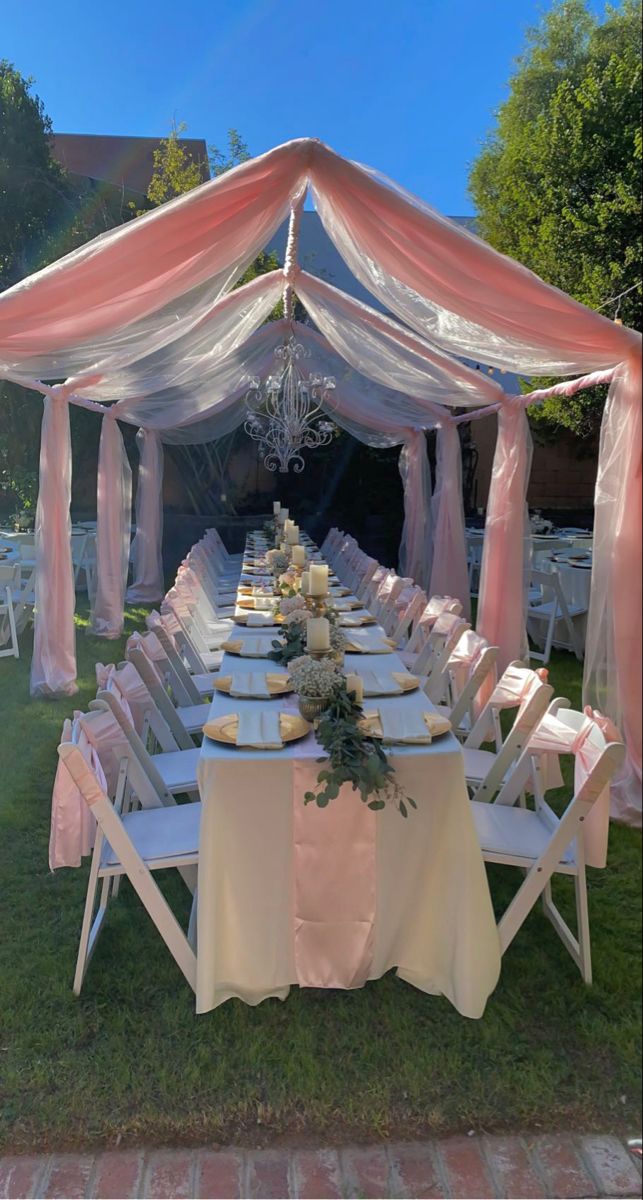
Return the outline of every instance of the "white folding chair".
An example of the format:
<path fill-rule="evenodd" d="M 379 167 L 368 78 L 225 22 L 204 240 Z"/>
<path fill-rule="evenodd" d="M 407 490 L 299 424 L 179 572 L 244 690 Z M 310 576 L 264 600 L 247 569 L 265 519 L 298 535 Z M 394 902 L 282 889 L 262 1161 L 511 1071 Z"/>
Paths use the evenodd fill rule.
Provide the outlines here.
<path fill-rule="evenodd" d="M 197 767 L 200 750 L 191 743 L 190 748 L 181 748 L 150 695 L 150 706 L 146 713 L 146 725 L 142 738 L 138 735 L 122 705 L 117 690 L 98 690 L 96 699 L 107 704 L 116 718 L 148 777 L 152 779 L 164 803 L 168 803 L 168 798 L 178 795 L 198 793 Z M 148 745 L 151 741 L 159 747 L 158 752 L 150 753 Z"/>
<path fill-rule="evenodd" d="M 448 597 L 433 596 L 415 620 L 406 648 L 400 653 L 406 665 L 409 666 L 413 663 L 424 646 L 437 619 L 442 612 L 451 612 L 458 616 L 462 610 L 461 601 Z"/>
<path fill-rule="evenodd" d="M 185 690 L 187 704 L 200 704 L 204 697 L 211 696 L 214 690 L 214 680 L 217 672 L 197 671 L 192 674 L 189 665 L 184 660 L 177 641 L 181 633 L 178 623 L 174 622 L 169 614 L 160 614 L 154 611 L 146 617 L 146 623 L 149 629 L 156 633 L 170 660 L 175 671 Z"/>
<path fill-rule="evenodd" d="M 19 647 L 14 606 L 14 591 L 20 592 L 20 569 L 18 564 L 0 564 L 0 646 L 6 647 L 0 650 L 0 657 L 12 656 L 18 659 L 19 655 Z"/>
<path fill-rule="evenodd" d="M 464 764 L 467 783 L 476 801 L 489 802 L 502 787 L 505 780 L 525 751 L 532 733 L 543 716 L 553 694 L 553 688 L 520 661 L 513 661 L 503 674 L 463 744 Z M 499 721 L 501 712 L 512 708 L 518 709 L 511 730 L 504 738 Z M 496 752 L 484 750 L 480 747 L 488 739 L 491 729 L 495 733 Z"/>
<path fill-rule="evenodd" d="M 467 737 L 475 723 L 474 708 L 477 697 L 491 676 L 495 677 L 498 648 L 490 645 L 474 631 L 470 629 L 465 631 L 452 652 L 446 666 L 447 697 L 445 704 L 437 704 L 436 708 L 450 720 L 454 732 L 461 740 Z"/>
<path fill-rule="evenodd" d="M 407 645 L 411 631 L 416 621 L 428 603 L 426 593 L 417 585 L 402 589 L 397 598 L 397 601 L 387 618 L 384 627 L 387 633 L 396 644 L 403 647 Z"/>
<path fill-rule="evenodd" d="M 497 926 L 503 955 L 538 899 L 542 896 L 543 910 L 580 970 L 585 984 L 592 981 L 591 950 L 583 836 L 583 828 L 592 807 L 625 759 L 625 749 L 622 744 L 614 742 L 603 746 L 582 786 L 576 791 L 560 818 L 541 797 L 537 797 L 535 811 L 505 803 L 490 804 L 473 800 L 471 806 L 482 853 L 486 862 L 521 868 L 527 874 Z M 574 877 L 576 905 L 577 935 L 572 932 L 553 900 L 550 880 L 556 873 Z M 517 792 L 523 784 L 520 777 L 513 791 Z M 507 792 L 511 792 L 511 778 L 507 782 Z"/>
<path fill-rule="evenodd" d="M 548 664 L 555 635 L 557 622 L 562 620 L 567 631 L 570 645 L 579 661 L 583 660 L 583 648 L 575 619 L 586 614 L 588 606 L 575 603 L 568 603 L 563 592 L 558 571 L 554 570 L 550 572 L 532 570 L 527 616 L 528 622 L 535 622 L 545 627 L 543 652 L 530 649 L 530 657 Z M 536 596 L 531 589 L 537 589 Z"/>
<path fill-rule="evenodd" d="M 128 645 L 126 652 L 128 660 L 134 665 L 149 691 L 158 709 L 171 731 L 180 749 L 193 749 L 194 743 L 191 734 L 200 732 L 209 715 L 210 703 L 181 705 L 175 704 L 173 700 L 176 685 L 173 670 L 167 656 L 163 665 L 167 665 L 166 678 L 167 682 L 165 686 L 159 676 L 155 663 L 145 652 L 145 636 L 140 639 L 140 644 Z"/>
<path fill-rule="evenodd" d="M 86 971 L 103 925 L 115 880 L 126 875 L 191 988 L 196 990 L 196 956 L 168 903 L 152 876 L 154 871 L 175 867 L 196 867 L 198 863 L 201 804 L 196 803 L 166 808 L 144 809 L 122 814 L 121 807 L 129 773 L 136 774 L 136 764 L 130 756 L 123 762 L 117 798 L 112 803 L 76 745 L 63 742 L 57 752 L 97 821 L 97 831 L 92 858 L 73 989 L 76 995 L 80 994 Z M 101 890 L 98 912 L 94 914 L 99 881 Z"/>

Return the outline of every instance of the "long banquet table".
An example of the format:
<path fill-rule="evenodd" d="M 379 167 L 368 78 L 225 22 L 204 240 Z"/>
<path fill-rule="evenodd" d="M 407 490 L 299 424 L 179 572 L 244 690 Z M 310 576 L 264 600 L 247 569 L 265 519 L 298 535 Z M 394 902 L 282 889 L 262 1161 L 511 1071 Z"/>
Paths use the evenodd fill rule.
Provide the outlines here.
<path fill-rule="evenodd" d="M 445 995 L 464 1016 L 479 1018 L 500 974 L 499 944 L 484 866 L 469 806 L 460 744 L 450 733 L 426 745 L 397 745 L 387 751 L 398 783 L 418 804 L 405 820 L 393 805 L 373 813 L 347 785 L 325 809 L 303 802 L 304 792 L 315 788 L 321 750 L 313 733 L 278 750 L 241 749 L 204 738 L 197 769 L 202 806 L 197 907 L 197 1012 L 206 1012 L 234 996 L 254 1005 L 271 996 L 285 999 L 291 986 L 356 988 L 396 967 L 398 977 L 428 993 Z M 215 691 L 209 718 L 236 712 L 242 706 L 278 706 L 282 711 L 297 712 L 296 696 L 267 700 L 237 699 Z M 345 671 L 367 669 L 406 670 L 398 655 L 392 654 L 346 654 Z M 365 700 L 365 710 L 403 705 L 426 712 L 432 706 L 420 689 L 403 695 Z M 220 675 L 259 670 L 285 671 L 270 661 L 224 654 Z M 235 626 L 230 636 L 238 640 L 272 631 Z"/>

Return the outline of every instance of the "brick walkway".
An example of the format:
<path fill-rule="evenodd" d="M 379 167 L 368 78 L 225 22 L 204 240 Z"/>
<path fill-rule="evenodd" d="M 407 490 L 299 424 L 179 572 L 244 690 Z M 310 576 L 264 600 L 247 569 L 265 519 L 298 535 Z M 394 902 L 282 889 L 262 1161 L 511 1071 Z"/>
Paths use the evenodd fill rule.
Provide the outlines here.
<path fill-rule="evenodd" d="M 579 1137 L 546 1135 L 535 1137 L 459 1137 L 422 1143 L 392 1143 L 371 1147 L 348 1147 L 341 1150 L 118 1150 L 98 1153 L 0 1158 L 0 1197 L 119 1198 L 166 1198 L 299 1197 L 374 1197 L 507 1198 L 639 1197 L 641 1193 L 640 1162 L 629 1152 L 624 1141 L 610 1136 Z"/>

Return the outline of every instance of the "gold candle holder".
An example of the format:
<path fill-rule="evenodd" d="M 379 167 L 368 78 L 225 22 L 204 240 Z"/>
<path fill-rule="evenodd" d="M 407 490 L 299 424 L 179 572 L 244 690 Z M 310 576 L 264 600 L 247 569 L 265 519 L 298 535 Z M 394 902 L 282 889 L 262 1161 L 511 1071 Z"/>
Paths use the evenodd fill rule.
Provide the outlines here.
<path fill-rule="evenodd" d="M 332 656 L 332 652 L 330 649 L 322 650 L 312 650 L 305 647 L 305 652 L 309 657 L 317 661 L 328 658 Z"/>
<path fill-rule="evenodd" d="M 307 594 L 304 598 L 307 607 L 313 617 L 321 617 L 326 615 L 328 604 L 328 595 L 320 596 Z"/>

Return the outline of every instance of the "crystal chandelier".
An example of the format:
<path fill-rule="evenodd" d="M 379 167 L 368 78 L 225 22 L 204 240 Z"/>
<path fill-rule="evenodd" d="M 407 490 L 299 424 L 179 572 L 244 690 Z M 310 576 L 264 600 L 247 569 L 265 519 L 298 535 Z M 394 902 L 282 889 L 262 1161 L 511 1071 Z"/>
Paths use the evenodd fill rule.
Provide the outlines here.
<path fill-rule="evenodd" d="M 249 436 L 258 443 L 259 454 L 263 456 L 264 465 L 271 471 L 287 472 L 292 464 L 293 472 L 300 473 L 304 468 L 303 449 L 312 449 L 329 444 L 337 430 L 332 421 L 320 418 L 323 406 L 332 407 L 331 394 L 336 385 L 334 378 L 315 373 L 305 376 L 298 364 L 300 359 L 309 356 L 309 352 L 291 336 L 285 344 L 275 349 L 275 357 L 285 365 L 262 383 L 254 378 L 244 400 L 250 414 L 243 425 Z"/>

